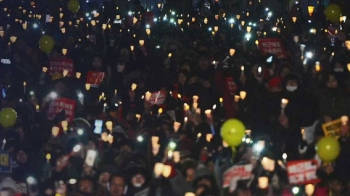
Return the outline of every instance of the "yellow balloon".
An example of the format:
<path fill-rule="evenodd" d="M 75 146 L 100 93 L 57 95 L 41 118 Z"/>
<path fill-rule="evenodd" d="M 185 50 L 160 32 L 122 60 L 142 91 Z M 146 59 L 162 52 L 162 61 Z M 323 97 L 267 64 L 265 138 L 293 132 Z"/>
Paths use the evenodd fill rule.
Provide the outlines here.
<path fill-rule="evenodd" d="M 11 127 L 12 126 L 16 123 L 17 119 L 17 114 L 15 110 L 11 108 L 4 108 L 4 109 L 0 111 L 0 124 L 5 128 Z"/>
<path fill-rule="evenodd" d="M 339 22 L 340 20 L 340 16 L 341 18 L 342 12 L 340 6 L 339 6 L 335 4 L 329 4 L 325 10 L 325 14 L 327 19 L 332 22 L 335 23 Z"/>
<path fill-rule="evenodd" d="M 229 119 L 225 121 L 221 128 L 221 135 L 223 139 L 228 145 L 232 147 L 236 147 L 240 145 L 242 142 L 242 138 L 244 137 L 245 133 L 245 128 L 244 124 L 240 121 L 236 119 Z"/>
<path fill-rule="evenodd" d="M 319 140 L 316 146 L 316 149 L 317 153 L 321 160 L 328 162 L 334 161 L 339 155 L 340 151 L 340 147 L 339 143 L 337 139 L 332 137 L 323 137 L 323 138 Z"/>
<path fill-rule="evenodd" d="M 51 36 L 47 35 L 43 35 L 40 39 L 39 42 L 39 46 L 41 50 L 45 53 L 49 53 L 51 52 L 53 48 L 55 43 L 53 38 Z"/>
<path fill-rule="evenodd" d="M 78 0 L 70 0 L 68 3 L 68 9 L 73 13 L 77 13 L 80 8 L 80 4 Z"/>

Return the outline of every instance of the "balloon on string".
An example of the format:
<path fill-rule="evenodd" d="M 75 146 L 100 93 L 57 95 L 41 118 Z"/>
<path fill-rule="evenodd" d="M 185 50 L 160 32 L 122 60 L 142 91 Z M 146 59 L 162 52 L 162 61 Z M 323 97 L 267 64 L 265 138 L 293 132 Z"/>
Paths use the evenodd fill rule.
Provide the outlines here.
<path fill-rule="evenodd" d="M 5 108 L 0 111 L 0 124 L 5 128 L 11 127 L 12 126 L 16 123 L 17 119 L 17 113 L 14 109 L 10 108 Z"/>
<path fill-rule="evenodd" d="M 49 53 L 51 52 L 53 48 L 55 43 L 53 38 L 51 36 L 47 35 L 43 35 L 40 39 L 39 42 L 39 46 L 41 50 L 45 53 Z"/>
<path fill-rule="evenodd" d="M 335 23 L 340 22 L 340 18 L 342 14 L 342 12 L 340 6 L 339 6 L 335 4 L 329 4 L 325 10 L 325 14 L 327 19 L 332 22 Z"/>
<path fill-rule="evenodd" d="M 242 138 L 244 137 L 245 133 L 245 128 L 244 124 L 240 121 L 236 119 L 229 119 L 225 121 L 221 128 L 221 135 L 224 141 L 231 147 L 235 147 L 239 146 L 242 142 Z"/>
<path fill-rule="evenodd" d="M 70 0 L 68 3 L 68 10 L 72 12 L 73 13 L 77 13 L 80 8 L 80 4 L 78 0 Z"/>
<path fill-rule="evenodd" d="M 322 161 L 330 162 L 335 160 L 339 155 L 340 151 L 340 147 L 339 143 L 337 139 L 332 137 L 322 137 L 318 142 L 316 146 L 317 155 L 319 156 Z"/>

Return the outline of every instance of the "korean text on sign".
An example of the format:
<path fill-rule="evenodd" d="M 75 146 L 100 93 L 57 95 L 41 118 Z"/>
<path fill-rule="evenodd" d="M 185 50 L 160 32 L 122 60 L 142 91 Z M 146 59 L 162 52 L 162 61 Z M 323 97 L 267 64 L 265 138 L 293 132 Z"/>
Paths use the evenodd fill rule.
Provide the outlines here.
<path fill-rule="evenodd" d="M 248 165 L 237 165 L 232 167 L 225 172 L 223 178 L 223 187 L 225 188 L 229 187 L 232 182 L 233 180 L 236 184 L 238 180 L 246 180 L 251 178 L 252 176 L 252 168 L 253 168 L 251 164 L 246 164 Z"/>
<path fill-rule="evenodd" d="M 295 184 L 302 185 L 319 182 L 319 180 L 316 175 L 316 172 L 318 164 L 316 160 L 305 160 L 301 161 L 295 161 L 287 162 L 287 169 L 289 181 L 290 184 Z"/>
<path fill-rule="evenodd" d="M 159 91 L 157 92 L 153 92 L 151 95 L 151 97 L 149 101 L 152 105 L 161 105 L 165 103 L 166 96 L 166 92 L 164 91 Z"/>
<path fill-rule="evenodd" d="M 323 123 L 322 128 L 324 132 L 325 136 L 330 137 L 334 137 L 338 139 L 339 138 L 341 133 L 342 123 L 341 119 L 338 119 L 324 124 Z"/>
<path fill-rule="evenodd" d="M 68 72 L 67 76 L 70 77 L 74 76 L 74 65 L 72 60 L 70 59 L 52 59 L 51 61 L 50 59 L 49 74 L 51 75 L 59 73 L 59 74 L 63 74 L 63 71 L 65 70 L 69 71 Z"/>
<path fill-rule="evenodd" d="M 50 103 L 48 113 L 48 119 L 51 120 L 55 118 L 55 116 L 64 110 L 65 111 L 66 119 L 66 120 L 70 121 L 70 122 L 74 120 L 75 110 L 76 105 L 76 101 L 71 99 L 65 98 L 58 98 L 56 99 Z"/>
<path fill-rule="evenodd" d="M 93 87 L 98 87 L 102 82 L 105 76 L 105 73 L 103 72 L 95 72 L 89 71 L 87 75 L 87 79 L 86 83 L 91 85 Z"/>
<path fill-rule="evenodd" d="M 0 152 L 0 173 L 10 173 L 12 170 L 11 162 L 11 158 L 9 154 L 9 153 L 4 152 Z"/>
<path fill-rule="evenodd" d="M 277 38 L 265 38 L 263 39 L 259 39 L 259 48 L 260 52 L 264 55 L 271 54 L 277 55 L 279 57 L 285 57 L 285 52 L 284 47 L 281 40 Z"/>

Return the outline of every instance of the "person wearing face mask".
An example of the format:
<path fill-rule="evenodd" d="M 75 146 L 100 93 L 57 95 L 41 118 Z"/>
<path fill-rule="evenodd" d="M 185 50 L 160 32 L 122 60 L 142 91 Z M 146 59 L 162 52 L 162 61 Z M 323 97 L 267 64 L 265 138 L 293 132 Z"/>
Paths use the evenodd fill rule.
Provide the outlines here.
<path fill-rule="evenodd" d="M 138 196 L 148 196 L 150 192 L 150 188 L 148 184 L 147 171 L 146 169 L 142 167 L 136 166 L 137 167 L 132 167 L 127 169 L 125 173 L 130 174 L 128 178 L 128 179 L 130 186 L 130 190 L 127 192 L 131 194 L 129 195 Z"/>
<path fill-rule="evenodd" d="M 313 104 L 315 103 L 314 99 L 309 92 L 304 89 L 300 79 L 299 75 L 293 74 L 286 75 L 283 81 L 283 89 L 280 100 L 278 100 L 279 108 L 279 113 L 276 117 L 276 121 L 273 127 L 276 131 L 274 134 L 274 141 L 277 147 L 282 150 L 280 151 L 288 153 L 288 157 L 294 159 L 299 157 L 298 149 L 298 145 L 302 142 L 301 132 L 300 131 L 301 127 L 306 127 L 312 125 L 317 118 L 317 104 Z M 289 101 L 283 112 L 280 107 L 282 98 L 286 99 Z"/>

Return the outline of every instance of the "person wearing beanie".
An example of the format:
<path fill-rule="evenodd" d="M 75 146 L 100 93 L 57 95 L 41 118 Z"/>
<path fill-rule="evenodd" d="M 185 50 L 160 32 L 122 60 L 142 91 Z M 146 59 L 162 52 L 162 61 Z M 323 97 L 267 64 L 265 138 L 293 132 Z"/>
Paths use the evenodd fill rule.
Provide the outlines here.
<path fill-rule="evenodd" d="M 8 177 L 7 177 L 3 179 L 0 184 L 0 191 L 3 192 L 3 191 L 8 193 L 6 194 L 9 196 L 15 196 L 16 191 L 17 187 L 16 189 L 16 183 L 12 178 Z"/>

